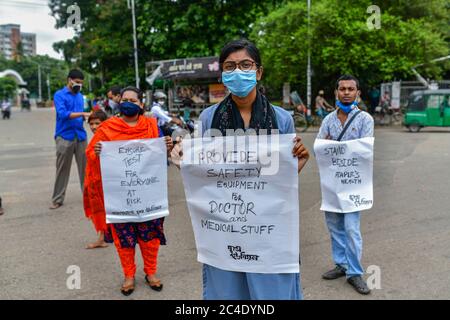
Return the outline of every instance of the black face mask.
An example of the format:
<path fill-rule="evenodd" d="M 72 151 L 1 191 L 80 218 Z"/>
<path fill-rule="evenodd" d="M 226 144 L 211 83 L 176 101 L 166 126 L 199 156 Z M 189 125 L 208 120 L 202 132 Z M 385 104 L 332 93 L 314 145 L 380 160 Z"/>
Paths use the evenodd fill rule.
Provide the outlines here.
<path fill-rule="evenodd" d="M 71 83 L 71 88 L 72 92 L 76 94 L 80 92 L 82 88 L 82 85 L 74 82 Z"/>
<path fill-rule="evenodd" d="M 124 102 L 120 103 L 119 108 L 120 112 L 125 115 L 130 117 L 134 116 L 138 114 L 142 114 L 141 112 L 143 111 L 141 107 L 140 109 L 140 106 L 134 103 L 130 102 L 126 101 L 128 102 Z"/>

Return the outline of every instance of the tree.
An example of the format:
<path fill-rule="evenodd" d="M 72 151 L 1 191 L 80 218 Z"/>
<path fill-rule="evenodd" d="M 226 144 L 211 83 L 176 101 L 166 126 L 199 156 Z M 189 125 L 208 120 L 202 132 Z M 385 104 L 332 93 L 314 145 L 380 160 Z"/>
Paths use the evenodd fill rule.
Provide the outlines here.
<path fill-rule="evenodd" d="M 449 54 L 449 47 L 445 39 L 448 34 L 448 16 L 444 1 L 430 1 L 431 8 L 427 7 L 428 2 L 411 7 L 409 3 L 415 3 L 420 1 L 384 1 L 381 10 L 381 29 L 368 30 L 366 21 L 370 14 L 365 11 L 372 4 L 370 0 L 315 0 L 311 10 L 311 54 L 313 73 L 313 92 L 322 89 L 333 92 L 335 79 L 343 73 L 350 73 L 358 76 L 364 88 L 384 81 L 411 78 L 411 67 Z M 306 6 L 304 2 L 289 2 L 267 16 L 260 19 L 255 25 L 252 36 L 256 41 L 263 55 L 263 62 L 266 67 L 266 83 L 279 88 L 288 81 L 297 86 L 306 87 L 307 31 Z M 426 64 L 420 72 L 430 78 L 440 78 L 445 71 L 442 64 Z"/>
<path fill-rule="evenodd" d="M 129 83 L 129 69 L 133 70 L 133 50 L 131 18 L 131 14 L 127 7 L 127 1 L 119 0 L 85 0 L 78 3 L 81 10 L 81 23 L 75 37 L 72 39 L 54 44 L 54 49 L 63 53 L 66 61 L 72 67 L 76 67 L 98 76 L 102 86 L 96 91 L 104 91 L 108 85 L 104 83 L 114 78 L 120 77 L 120 82 L 116 83 L 122 85 Z M 70 15 L 66 9 L 77 2 L 72 0 L 53 0 L 48 3 L 56 20 L 56 28 L 65 27 Z"/>
<path fill-rule="evenodd" d="M 201 56 L 217 55 L 224 44 L 234 38 L 247 37 L 250 33 L 252 23 L 260 16 L 265 14 L 281 0 L 267 0 L 263 1 L 243 0 L 180 0 L 176 1 L 160 0 L 145 1 L 136 0 L 136 12 L 140 75 L 144 75 L 144 65 L 146 61 Z M 124 85 L 134 83 L 134 65 L 131 12 L 127 7 L 126 0 L 86 0 L 78 2 L 82 13 L 79 31 L 73 39 L 55 44 L 53 48 L 63 53 L 67 62 L 95 74 L 99 75 L 103 82 L 103 90 L 112 84 Z M 51 0 L 49 4 L 53 15 L 57 21 L 56 27 L 64 27 L 69 16 L 66 9 L 76 1 L 70 0 Z"/>
<path fill-rule="evenodd" d="M 139 17 L 139 29 L 140 37 L 144 42 L 145 47 L 151 50 L 151 56 L 155 59 L 164 59 L 218 55 L 221 49 L 227 42 L 240 38 L 248 38 L 250 34 L 252 25 L 258 17 L 265 15 L 283 1 L 277 0 L 268 1 L 240 0 L 182 0 L 176 1 L 155 0 L 143 2 L 141 13 Z"/>
<path fill-rule="evenodd" d="M 13 97 L 15 92 L 16 92 L 17 86 L 15 80 L 8 77 L 4 77 L 0 78 L 0 100 L 12 98 Z"/>
<path fill-rule="evenodd" d="M 49 57 L 48 55 L 43 56 L 38 54 L 37 56 L 28 57 L 26 56 L 22 57 L 20 61 L 8 60 L 0 56 L 0 70 L 12 69 L 18 72 L 27 83 L 26 87 L 34 97 L 38 97 L 38 64 L 41 65 L 41 71 L 42 91 L 43 97 L 46 97 L 47 89 L 46 83 L 47 75 L 49 73 L 51 94 L 53 95 L 55 91 L 59 89 L 65 85 L 68 72 L 68 65 L 63 61 Z"/>

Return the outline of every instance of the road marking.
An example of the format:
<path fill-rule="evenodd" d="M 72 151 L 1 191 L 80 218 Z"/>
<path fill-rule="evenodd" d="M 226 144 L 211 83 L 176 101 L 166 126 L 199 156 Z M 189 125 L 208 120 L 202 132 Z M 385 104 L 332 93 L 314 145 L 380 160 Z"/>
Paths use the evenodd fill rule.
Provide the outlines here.
<path fill-rule="evenodd" d="M 7 144 L 3 144 L 2 147 L 14 147 L 21 146 L 19 147 L 26 146 L 32 146 L 37 145 L 33 142 L 29 142 L 31 143 L 21 143 Z"/>

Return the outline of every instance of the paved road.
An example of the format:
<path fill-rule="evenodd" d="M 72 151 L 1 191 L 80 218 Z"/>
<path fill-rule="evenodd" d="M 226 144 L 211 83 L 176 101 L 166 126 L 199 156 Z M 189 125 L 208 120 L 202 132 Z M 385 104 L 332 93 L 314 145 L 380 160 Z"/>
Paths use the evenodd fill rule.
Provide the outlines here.
<path fill-rule="evenodd" d="M 300 177 L 302 283 L 305 299 L 450 299 L 450 196 L 449 192 L 450 162 L 450 129 L 428 129 L 418 134 L 411 134 L 400 128 L 386 129 L 376 129 L 374 181 L 375 204 L 373 209 L 363 214 L 362 225 L 364 244 L 363 264 L 380 266 L 381 273 L 381 289 L 366 297 L 359 296 L 341 279 L 329 282 L 320 279 L 321 273 L 332 267 L 329 238 L 325 227 L 323 214 L 319 211 L 320 201 L 320 190 L 317 167 L 313 157 Z M 10 121 L 0 121 L 0 191 L 6 212 L 0 219 L 0 299 L 125 299 L 118 290 L 122 277 L 118 258 L 113 247 L 93 251 L 84 249 L 85 244 L 96 237 L 92 226 L 84 217 L 78 179 L 74 164 L 65 205 L 54 212 L 48 209 L 54 180 L 55 152 L 53 139 L 54 111 L 49 109 L 33 109 L 31 113 L 14 110 Z M 142 263 L 139 259 L 136 290 L 131 299 L 201 299 L 201 266 L 196 260 L 196 253 L 192 230 L 186 206 L 184 193 L 179 173 L 171 165 L 169 172 L 170 216 L 166 221 L 167 246 L 162 247 L 159 257 L 159 274 L 165 286 L 162 292 L 154 292 L 144 286 Z M 68 290 L 66 286 L 67 269 L 71 264 L 81 267 L 81 290 Z M 311 148 L 316 132 L 308 132 L 302 135 L 307 146 Z"/>

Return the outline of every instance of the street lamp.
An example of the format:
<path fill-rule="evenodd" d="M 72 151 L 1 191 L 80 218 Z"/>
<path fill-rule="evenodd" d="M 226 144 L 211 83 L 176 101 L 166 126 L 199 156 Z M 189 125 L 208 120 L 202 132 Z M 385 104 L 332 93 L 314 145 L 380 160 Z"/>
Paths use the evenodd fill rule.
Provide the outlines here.
<path fill-rule="evenodd" d="M 135 0 L 128 0 L 128 7 L 129 9 L 131 5 L 132 15 L 133 33 L 134 51 L 135 69 L 136 87 L 139 88 L 140 86 L 139 76 L 138 63 L 138 57 L 137 44 L 136 27 L 135 8 Z"/>
<path fill-rule="evenodd" d="M 37 64 L 38 68 L 38 91 L 39 97 L 38 99 L 40 103 L 42 100 L 42 92 L 41 75 L 41 65 L 38 63 L 30 59 L 29 61 L 35 64 Z"/>
<path fill-rule="evenodd" d="M 47 80 L 46 80 L 48 91 L 48 101 L 51 101 L 51 95 L 50 84 L 49 71 L 47 74 Z"/>
<path fill-rule="evenodd" d="M 39 99 L 38 97 L 39 102 L 42 102 L 42 93 L 41 76 L 41 67 L 39 63 L 38 65 L 38 85 L 39 89 L 38 87 Z"/>
<path fill-rule="evenodd" d="M 311 0 L 307 0 L 307 19 L 308 23 L 307 27 L 308 47 L 307 68 L 307 107 L 310 111 L 311 107 L 311 51 L 310 30 L 310 18 Z"/>

